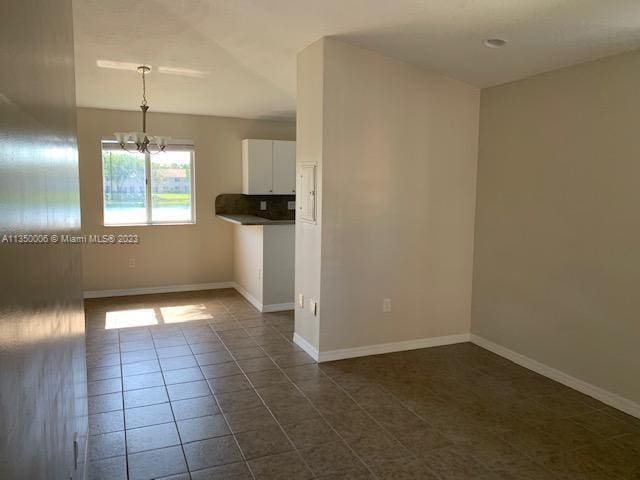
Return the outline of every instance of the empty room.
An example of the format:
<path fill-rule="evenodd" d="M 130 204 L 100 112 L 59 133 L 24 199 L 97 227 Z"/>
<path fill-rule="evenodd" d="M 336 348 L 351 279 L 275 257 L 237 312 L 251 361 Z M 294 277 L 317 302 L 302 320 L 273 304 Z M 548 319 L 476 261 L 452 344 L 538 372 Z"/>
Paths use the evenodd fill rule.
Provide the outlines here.
<path fill-rule="evenodd" d="M 10 480 L 403 480 L 640 480 L 640 100 L 640 6 L 636 0 L 482 0 L 5 0 L 0 10 L 0 356 L 0 478 Z"/>

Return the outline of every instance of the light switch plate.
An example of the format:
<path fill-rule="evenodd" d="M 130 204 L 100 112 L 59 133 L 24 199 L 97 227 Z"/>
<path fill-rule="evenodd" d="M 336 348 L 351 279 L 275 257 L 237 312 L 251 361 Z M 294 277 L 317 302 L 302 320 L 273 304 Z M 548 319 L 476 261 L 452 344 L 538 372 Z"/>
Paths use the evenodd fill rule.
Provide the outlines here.
<path fill-rule="evenodd" d="M 383 301 L 383 312 L 387 313 L 390 312 L 391 312 L 391 299 L 387 298 L 384 298 Z"/>
<path fill-rule="evenodd" d="M 260 210 L 267 210 L 267 202 L 265 201 L 260 201 Z"/>
<path fill-rule="evenodd" d="M 299 308 L 304 308 L 304 296 L 301 292 L 298 297 L 298 304 Z"/>
<path fill-rule="evenodd" d="M 296 206 L 296 202 L 294 201 L 288 201 L 288 210 L 295 210 Z"/>

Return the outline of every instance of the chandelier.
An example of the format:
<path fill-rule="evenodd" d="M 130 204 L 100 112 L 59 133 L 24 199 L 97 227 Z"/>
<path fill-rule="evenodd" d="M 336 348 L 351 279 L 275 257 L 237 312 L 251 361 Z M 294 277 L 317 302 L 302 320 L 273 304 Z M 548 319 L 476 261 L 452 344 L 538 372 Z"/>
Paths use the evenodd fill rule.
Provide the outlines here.
<path fill-rule="evenodd" d="M 136 69 L 142 74 L 142 103 L 140 106 L 142 113 L 142 132 L 115 132 L 114 135 L 118 143 L 123 150 L 133 153 L 127 146 L 128 143 L 134 143 L 136 147 L 136 151 L 142 153 L 151 153 L 149 154 L 159 153 L 164 151 L 170 138 L 165 136 L 154 136 L 146 133 L 146 115 L 149 108 L 147 104 L 145 75 L 152 69 L 148 66 L 144 65 Z"/>

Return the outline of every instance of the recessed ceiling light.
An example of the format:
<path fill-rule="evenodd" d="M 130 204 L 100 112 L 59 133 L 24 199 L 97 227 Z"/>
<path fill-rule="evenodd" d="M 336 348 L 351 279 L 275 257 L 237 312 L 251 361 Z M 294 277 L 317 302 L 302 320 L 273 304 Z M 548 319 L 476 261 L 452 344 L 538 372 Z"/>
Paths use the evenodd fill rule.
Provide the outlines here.
<path fill-rule="evenodd" d="M 503 39 L 497 38 L 492 38 L 488 39 L 483 42 L 486 47 L 491 48 L 500 48 L 506 45 L 507 41 Z"/>

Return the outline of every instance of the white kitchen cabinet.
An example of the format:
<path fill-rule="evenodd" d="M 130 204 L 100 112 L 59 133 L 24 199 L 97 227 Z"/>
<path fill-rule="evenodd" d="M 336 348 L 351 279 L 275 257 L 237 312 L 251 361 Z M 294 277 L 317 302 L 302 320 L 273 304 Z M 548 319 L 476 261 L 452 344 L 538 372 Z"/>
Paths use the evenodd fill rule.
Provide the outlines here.
<path fill-rule="evenodd" d="M 242 145 L 243 173 L 243 193 L 248 195 L 295 194 L 295 141 L 244 139 Z"/>
<path fill-rule="evenodd" d="M 233 260 L 234 282 L 238 291 L 258 309 L 263 312 L 290 310 L 294 309 L 295 231 L 295 225 L 234 225 L 234 251 Z"/>
<path fill-rule="evenodd" d="M 277 194 L 295 194 L 296 185 L 296 143 L 292 141 L 273 141 L 273 192 Z"/>

